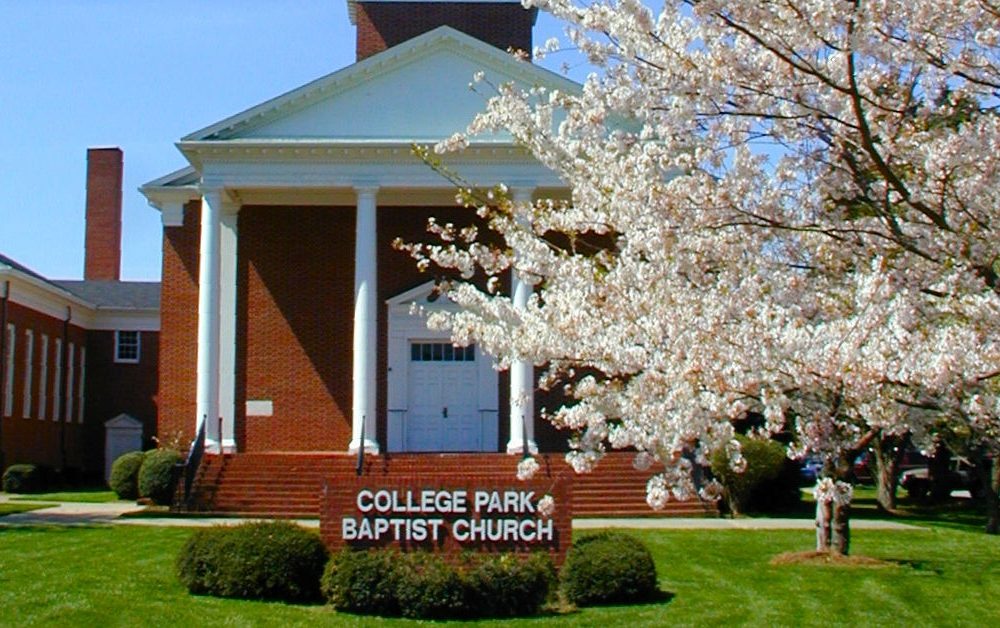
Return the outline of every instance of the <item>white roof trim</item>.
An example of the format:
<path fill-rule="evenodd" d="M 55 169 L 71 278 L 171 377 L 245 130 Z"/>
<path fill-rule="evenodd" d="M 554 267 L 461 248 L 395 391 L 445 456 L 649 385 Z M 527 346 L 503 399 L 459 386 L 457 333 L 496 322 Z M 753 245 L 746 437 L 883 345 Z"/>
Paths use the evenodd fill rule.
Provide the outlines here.
<path fill-rule="evenodd" d="M 384 301 L 389 307 L 404 305 L 423 299 L 424 301 L 434 291 L 436 284 L 436 280 L 431 280 L 407 290 Z"/>
<path fill-rule="evenodd" d="M 484 65 L 502 65 L 512 75 L 529 84 L 539 83 L 565 90 L 579 91 L 581 85 L 546 69 L 514 58 L 506 52 L 448 26 L 441 26 L 419 36 L 313 81 L 293 90 L 183 137 L 181 143 L 203 140 L 225 140 L 241 129 L 255 128 L 305 107 L 321 99 L 345 90 L 375 75 L 380 74 L 426 52 L 449 44 L 460 49 L 468 56 L 479 59 Z"/>

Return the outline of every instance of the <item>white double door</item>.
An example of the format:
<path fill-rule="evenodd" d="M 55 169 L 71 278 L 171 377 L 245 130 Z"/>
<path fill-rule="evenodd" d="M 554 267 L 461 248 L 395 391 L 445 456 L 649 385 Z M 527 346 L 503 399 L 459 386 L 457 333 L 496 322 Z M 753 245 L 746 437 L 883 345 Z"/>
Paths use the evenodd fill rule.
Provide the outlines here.
<path fill-rule="evenodd" d="M 449 343 L 414 343 L 411 347 L 408 375 L 408 405 L 405 434 L 405 450 L 419 452 L 440 451 L 445 452 L 482 451 L 484 447 L 482 418 L 479 407 L 478 374 L 475 347 L 452 348 Z"/>

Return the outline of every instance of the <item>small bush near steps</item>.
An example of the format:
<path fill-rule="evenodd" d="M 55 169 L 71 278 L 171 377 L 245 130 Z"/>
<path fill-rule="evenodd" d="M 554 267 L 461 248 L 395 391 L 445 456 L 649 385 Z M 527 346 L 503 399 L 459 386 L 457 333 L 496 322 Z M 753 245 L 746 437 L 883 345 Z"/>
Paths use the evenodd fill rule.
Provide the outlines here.
<path fill-rule="evenodd" d="M 320 597 L 320 580 L 329 554 L 316 533 L 289 522 L 251 522 L 235 526 L 216 526 L 196 531 L 183 547 L 176 562 L 179 579 L 191 593 L 235 598 L 303 602 L 318 601 Z"/>
<path fill-rule="evenodd" d="M 121 455 L 113 462 L 109 480 L 109 486 L 120 499 L 133 500 L 138 499 L 138 474 L 144 458 L 144 454 L 138 450 Z"/>
<path fill-rule="evenodd" d="M 2 478 L 2 489 L 8 493 L 23 494 L 43 492 L 46 486 L 45 471 L 41 468 L 32 464 L 12 464 L 4 472 Z"/>
<path fill-rule="evenodd" d="M 178 476 L 176 467 L 183 459 L 179 452 L 172 449 L 160 448 L 146 452 L 138 472 L 137 485 L 139 497 L 148 497 L 157 505 L 168 505 L 172 502 Z"/>
<path fill-rule="evenodd" d="M 657 598 L 660 594 L 655 566 L 649 550 L 636 538 L 617 532 L 607 532 L 581 538 L 575 542 L 568 553 L 560 574 L 562 591 L 569 601 L 579 606 L 648 602 Z"/>

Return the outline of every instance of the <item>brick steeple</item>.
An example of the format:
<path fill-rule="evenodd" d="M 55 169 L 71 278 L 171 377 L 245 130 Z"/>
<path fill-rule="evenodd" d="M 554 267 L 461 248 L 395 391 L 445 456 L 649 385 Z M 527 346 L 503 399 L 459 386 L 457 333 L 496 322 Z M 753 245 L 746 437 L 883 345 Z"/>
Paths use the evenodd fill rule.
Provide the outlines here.
<path fill-rule="evenodd" d="M 443 25 L 449 26 L 501 49 L 517 49 L 530 53 L 532 49 L 532 29 L 538 9 L 525 10 L 518 0 L 439 1 L 409 0 L 347 0 L 351 20 L 357 27 L 357 57 L 358 61 Z"/>

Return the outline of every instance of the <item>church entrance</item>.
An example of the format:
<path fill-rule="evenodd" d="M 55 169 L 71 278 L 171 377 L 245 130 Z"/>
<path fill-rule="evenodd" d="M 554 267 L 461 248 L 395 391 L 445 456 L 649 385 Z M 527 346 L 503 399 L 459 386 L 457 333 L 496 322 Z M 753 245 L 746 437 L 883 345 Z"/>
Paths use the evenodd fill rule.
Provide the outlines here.
<path fill-rule="evenodd" d="M 455 307 L 452 303 L 426 300 L 434 284 L 425 284 L 389 300 L 388 389 L 387 451 L 411 452 L 498 452 L 499 423 L 497 374 L 493 367 L 493 360 L 475 345 L 454 347 L 446 332 L 427 329 L 426 310 Z M 414 305 L 426 308 L 423 314 L 414 311 Z"/>

